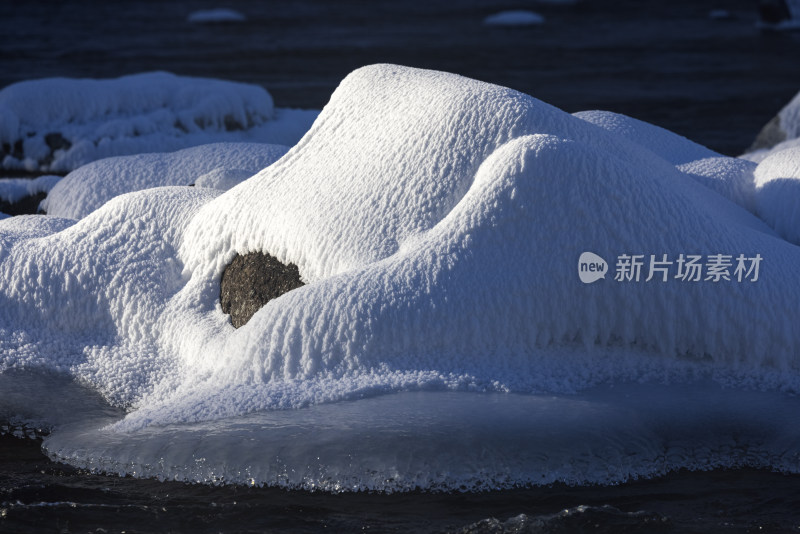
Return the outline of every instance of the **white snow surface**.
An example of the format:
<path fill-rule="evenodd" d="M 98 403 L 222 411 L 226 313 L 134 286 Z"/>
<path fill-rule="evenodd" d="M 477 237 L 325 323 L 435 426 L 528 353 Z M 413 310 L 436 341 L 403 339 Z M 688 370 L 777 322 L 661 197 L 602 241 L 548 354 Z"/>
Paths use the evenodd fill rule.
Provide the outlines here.
<path fill-rule="evenodd" d="M 62 177 L 54 175 L 45 175 L 33 179 L 25 178 L 12 178 L 0 179 L 0 199 L 10 203 L 15 203 L 27 196 L 31 196 L 40 193 L 48 193 L 60 181 Z"/>
<path fill-rule="evenodd" d="M 530 26 L 543 24 L 545 20 L 541 14 L 532 11 L 524 10 L 506 10 L 487 16 L 483 21 L 485 25 L 496 26 Z"/>
<path fill-rule="evenodd" d="M 122 194 L 160 186 L 191 185 L 199 181 L 201 187 L 214 187 L 218 189 L 228 189 L 275 162 L 287 152 L 289 146 L 252 143 L 217 143 L 189 148 L 170 153 L 154 153 L 115 157 L 96 161 L 83 166 L 72 172 L 50 191 L 42 206 L 48 214 L 75 219 L 83 218 L 113 198 Z"/>
<path fill-rule="evenodd" d="M 102 80 L 53 78 L 16 83 L 0 90 L 0 142 L 9 148 L 21 144 L 22 152 L 7 152 L 1 163 L 4 168 L 51 172 L 67 172 L 91 161 L 111 156 L 180 149 L 201 144 L 226 141 L 246 141 L 292 145 L 302 136 L 316 117 L 317 112 L 274 108 L 270 94 L 260 86 L 205 78 L 180 77 L 166 72 L 152 72 Z"/>
<path fill-rule="evenodd" d="M 237 11 L 227 8 L 216 8 L 212 9 L 195 11 L 189 14 L 186 21 L 193 23 L 205 24 L 210 23 L 237 22 L 241 22 L 246 20 L 246 16 Z"/>
<path fill-rule="evenodd" d="M 734 201 L 753 179 L 752 165 L 707 153 L 689 141 L 635 121 L 618 118 L 631 135 L 592 124 L 524 94 L 454 75 L 393 65 L 375 65 L 356 70 L 343 81 L 306 136 L 280 160 L 226 192 L 202 187 L 155 188 L 118 196 L 79 221 L 44 217 L 0 220 L 0 369 L 10 372 L 56 371 L 75 378 L 129 411 L 124 417 L 55 432 L 46 446 L 54 456 L 91 468 L 199 481 L 252 483 L 329 490 L 511 487 L 518 483 L 605 482 L 656 474 L 667 468 L 736 465 L 742 459 L 723 442 L 717 459 L 702 458 L 706 447 L 665 452 L 658 428 L 673 429 L 690 410 L 679 401 L 652 404 L 622 395 L 609 400 L 596 391 L 624 383 L 681 384 L 705 394 L 700 421 L 714 421 L 714 441 L 746 428 L 763 437 L 756 410 L 742 417 L 739 389 L 760 399 L 780 399 L 768 429 L 792 430 L 780 415 L 796 413 L 800 379 L 798 316 L 800 250 Z M 617 282 L 610 276 L 589 286 L 578 281 L 576 262 L 583 251 L 592 251 L 612 263 L 620 254 L 744 254 L 763 258 L 758 282 Z M 220 275 L 235 254 L 261 250 L 298 266 L 305 285 L 269 302 L 244 326 L 235 330 L 219 305 Z M 490 442 L 498 412 L 475 407 L 497 394 L 513 405 L 500 410 L 527 429 L 510 440 L 498 438 L 483 458 L 473 458 L 471 441 L 447 464 L 432 451 L 448 450 L 437 437 L 419 441 L 412 460 L 405 455 L 406 442 L 379 436 L 423 435 L 439 422 L 473 420 Z M 777 453 L 773 442 L 743 447 L 751 463 L 800 473 L 796 453 Z M 542 441 L 546 456 L 503 448 L 517 442 L 523 451 L 546 428 L 567 437 Z M 455 403 L 400 395 L 401 391 L 452 392 Z M 366 463 L 352 460 L 360 436 L 375 436 Z M 718 417 L 715 388 L 736 392 L 720 401 L 732 411 Z M 498 436 L 514 436 L 514 423 L 508 420 Z M 606 443 L 587 455 L 580 447 L 589 443 Z M 380 394 L 391 405 L 381 421 Z M 643 447 L 641 459 L 620 446 Z M 681 429 L 712 428 L 693 420 Z M 610 474 L 617 459 L 626 465 Z"/>

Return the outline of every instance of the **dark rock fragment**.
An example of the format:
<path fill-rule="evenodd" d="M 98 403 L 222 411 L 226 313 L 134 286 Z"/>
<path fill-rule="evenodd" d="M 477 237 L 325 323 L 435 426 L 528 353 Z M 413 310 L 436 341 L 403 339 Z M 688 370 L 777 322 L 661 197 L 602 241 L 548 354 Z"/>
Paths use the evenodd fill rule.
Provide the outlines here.
<path fill-rule="evenodd" d="M 237 328 L 247 323 L 252 316 L 269 301 L 303 285 L 297 266 L 293 264 L 285 265 L 268 253 L 252 252 L 244 255 L 237 255 L 225 269 L 222 275 L 220 297 L 223 312 L 230 315 L 233 326 Z"/>

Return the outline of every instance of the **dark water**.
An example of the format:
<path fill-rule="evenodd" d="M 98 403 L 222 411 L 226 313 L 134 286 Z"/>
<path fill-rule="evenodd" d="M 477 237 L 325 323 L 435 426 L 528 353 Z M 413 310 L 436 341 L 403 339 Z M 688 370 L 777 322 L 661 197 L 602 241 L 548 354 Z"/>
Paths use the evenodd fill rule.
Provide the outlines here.
<path fill-rule="evenodd" d="M 756 27 L 756 0 L 584 0 L 572 5 L 546 5 L 529 1 L 435 0 L 411 2 L 350 0 L 289 2 L 235 0 L 216 3 L 210 0 L 165 2 L 158 0 L 39 0 L 24 2 L 0 2 L 0 86 L 27 79 L 52 76 L 109 77 L 150 70 L 166 70 L 185 75 L 209 76 L 260 84 L 268 88 L 280 107 L 322 108 L 341 79 L 356 67 L 380 61 L 449 71 L 518 89 L 570 112 L 589 109 L 603 109 L 624 113 L 672 130 L 726 154 L 737 155 L 750 145 L 756 133 L 800 88 L 800 32 L 764 32 Z M 546 25 L 534 28 L 496 28 L 482 25 L 483 18 L 502 9 L 531 8 L 545 15 Z M 191 11 L 222 5 L 238 10 L 249 17 L 243 24 L 197 25 L 185 21 Z M 709 11 L 722 8 L 731 12 L 729 20 L 711 20 Z"/>
<path fill-rule="evenodd" d="M 731 532 L 800 532 L 800 476 L 744 469 L 707 472 L 680 472 L 658 479 L 608 487 L 578 487 L 556 486 L 477 494 L 329 494 L 286 491 L 266 488 L 216 487 L 95 475 L 50 462 L 39 450 L 37 441 L 0 437 L 0 532 L 321 532 L 528 532 L 557 533 L 580 532 Z"/>
<path fill-rule="evenodd" d="M 755 2 L 744 0 L 694 1 L 586 0 L 572 6 L 540 5 L 521 1 L 405 2 L 224 2 L 249 17 L 243 24 L 199 26 L 185 22 L 189 12 L 219 5 L 207 2 L 117 1 L 0 1 L 0 87 L 21 80 L 52 76 L 111 77 L 153 69 L 257 83 L 269 88 L 278 106 L 321 108 L 342 77 L 363 64 L 391 62 L 450 71 L 517 89 L 569 111 L 604 109 L 624 113 L 665 127 L 732 156 L 746 149 L 762 125 L 800 89 L 800 34 L 763 32 L 756 28 Z M 35 442 L 0 435 L 0 532 L 255 532 L 272 531 L 501 532 L 800 532 L 800 477 L 752 470 L 676 473 L 656 480 L 632 482 L 618 487 L 548 487 L 479 494 L 334 495 L 247 488 L 220 488 L 95 475 L 48 461 Z M 508 8 L 530 8 L 544 14 L 548 23 L 538 28 L 494 28 L 481 25 L 484 16 Z M 719 7 L 731 11 L 731 20 L 710 20 L 708 12 Z"/>

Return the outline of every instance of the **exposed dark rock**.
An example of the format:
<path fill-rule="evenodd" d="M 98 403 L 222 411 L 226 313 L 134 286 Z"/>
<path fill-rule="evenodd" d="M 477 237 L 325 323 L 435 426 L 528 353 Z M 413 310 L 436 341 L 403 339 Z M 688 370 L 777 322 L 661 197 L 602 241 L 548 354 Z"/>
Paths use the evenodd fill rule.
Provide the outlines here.
<path fill-rule="evenodd" d="M 29 195 L 24 197 L 18 201 L 12 203 L 2 199 L 0 199 L 0 212 L 14 216 L 19 215 L 43 213 L 43 210 L 39 210 L 39 205 L 43 199 L 47 196 L 47 192 L 40 192 L 34 195 Z"/>
<path fill-rule="evenodd" d="M 751 152 L 762 149 L 768 149 L 786 140 L 787 136 L 786 133 L 781 126 L 780 116 L 776 114 L 762 129 L 747 152 Z"/>
<path fill-rule="evenodd" d="M 237 328 L 247 323 L 252 316 L 269 301 L 303 285 L 297 265 L 291 264 L 287 265 L 282 263 L 268 253 L 254 252 L 243 255 L 237 255 L 222 273 L 220 299 L 223 312 L 230 314 L 233 326 Z"/>
<path fill-rule="evenodd" d="M 16 140 L 11 151 L 11 156 L 15 158 L 20 160 L 24 159 L 23 141 L 20 139 Z"/>
<path fill-rule="evenodd" d="M 243 125 L 231 115 L 226 115 L 224 118 L 224 127 L 226 131 L 240 131 L 246 129 Z"/>

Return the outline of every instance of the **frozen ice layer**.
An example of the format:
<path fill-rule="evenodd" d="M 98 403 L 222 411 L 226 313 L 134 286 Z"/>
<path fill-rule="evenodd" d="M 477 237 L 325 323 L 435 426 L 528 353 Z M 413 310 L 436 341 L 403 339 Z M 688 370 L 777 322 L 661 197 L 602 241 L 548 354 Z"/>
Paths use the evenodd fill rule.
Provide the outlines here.
<path fill-rule="evenodd" d="M 286 146 L 255 143 L 216 143 L 185 149 L 171 153 L 154 153 L 103 159 L 85 165 L 72 172 L 50 191 L 42 206 L 50 215 L 79 219 L 94 211 L 110 199 L 125 193 L 156 187 L 182 185 L 192 185 L 199 181 L 199 186 L 228 189 L 276 161 L 289 150 Z"/>
<path fill-rule="evenodd" d="M 95 160 L 112 156 L 179 149 L 202 144 L 225 141 L 249 141 L 292 145 L 299 139 L 316 116 L 316 112 L 274 108 L 271 95 L 260 86 L 203 78 L 180 77 L 166 72 L 152 72 L 102 80 L 53 78 L 16 83 L 0 90 L 0 164 L 3 168 L 63 173 Z"/>
<path fill-rule="evenodd" d="M 448 74 L 388 64 L 357 69 L 344 80 L 307 134 L 285 156 L 227 191 L 198 187 L 155 188 L 119 195 L 82 219 L 0 221 L 0 370 L 17 372 L 56 371 L 92 387 L 114 405 L 128 408 L 123 419 L 57 428 L 46 447 L 57 458 L 99 469 L 208 482 L 231 481 L 328 490 L 504 487 L 557 480 L 606 483 L 675 469 L 748 463 L 799 472 L 796 435 L 773 433 L 774 442 L 757 441 L 760 431 L 785 427 L 784 415 L 796 413 L 800 379 L 798 312 L 800 251 L 744 206 L 757 198 L 753 164 L 721 157 L 669 132 L 617 116 L 576 117 L 516 91 Z M 304 285 L 270 301 L 236 330 L 219 303 L 221 274 L 233 257 L 259 251 L 297 266 Z M 639 395 L 595 396 L 596 392 L 638 383 L 662 385 L 668 408 L 657 410 Z M 608 265 L 608 274 L 586 285 L 578 276 L 578 259 L 588 250 Z M 462 464 L 442 459 L 453 433 L 436 431 L 451 417 L 463 439 Z M 744 392 L 776 407 L 774 424 L 760 425 L 761 410 L 740 410 Z M 686 420 L 685 389 L 703 392 L 701 417 Z M 703 278 L 679 276 L 687 256 L 702 258 Z M 563 447 L 590 442 L 581 432 L 608 429 L 597 448 Z M 423 434 L 432 430 L 410 457 L 398 437 Z M 690 444 L 666 442 L 658 429 L 677 427 Z M 635 256 L 643 260 L 641 278 L 619 267 Z M 363 436 L 373 436 L 375 447 L 358 448 Z M 720 433 L 702 433 L 715 420 Z M 513 414 L 495 430 L 500 413 Z M 724 422 L 712 408 L 723 405 Z"/>
<path fill-rule="evenodd" d="M 50 456 L 87 469 L 169 480 L 224 484 L 228 483 L 333 492 L 358 491 L 487 491 L 531 485 L 600 483 L 618 484 L 629 480 L 662 475 L 679 468 L 702 469 L 745 467 L 797 471 L 796 451 L 800 434 L 795 423 L 797 403 L 793 398 L 775 393 L 726 389 L 712 383 L 663 386 L 629 384 L 572 395 L 534 395 L 432 391 L 403 392 L 342 403 L 317 405 L 306 409 L 263 412 L 210 422 L 152 427 L 134 433 L 119 433 L 107 428 L 98 431 L 84 423 L 52 434 L 43 444 Z M 108 421 L 99 414 L 95 421 Z"/>

